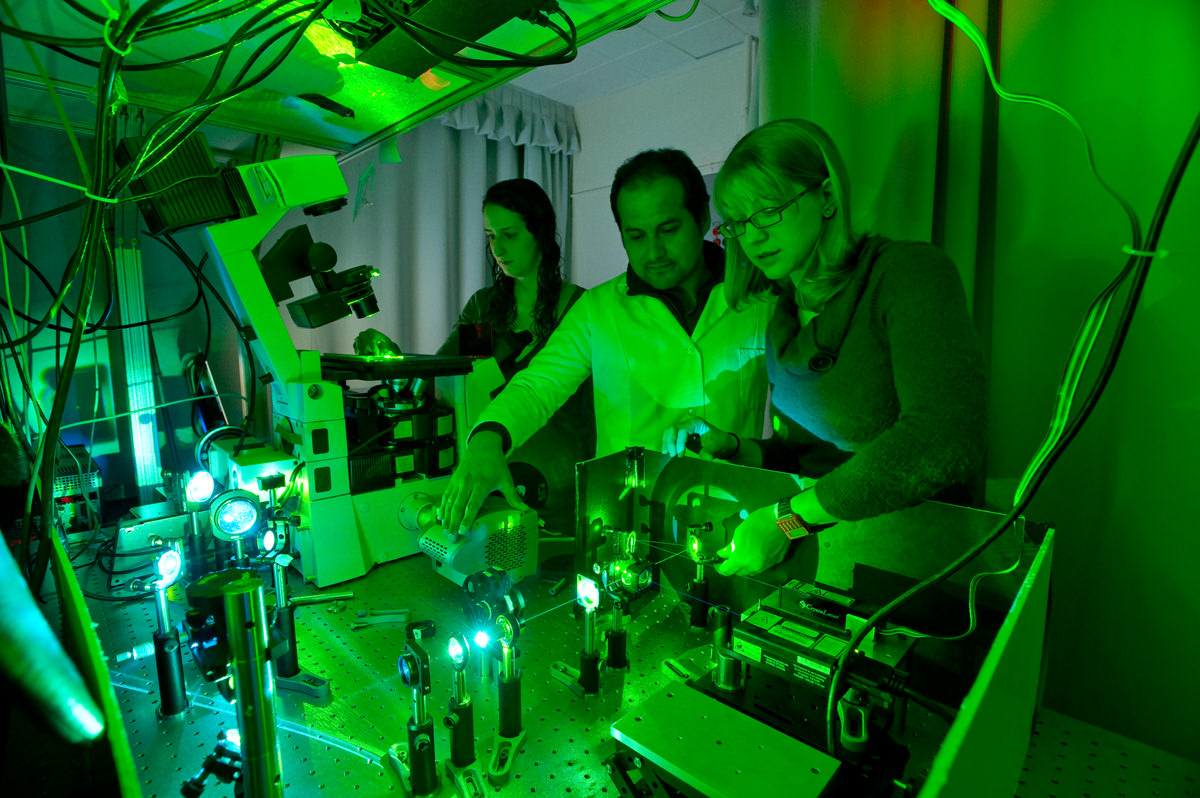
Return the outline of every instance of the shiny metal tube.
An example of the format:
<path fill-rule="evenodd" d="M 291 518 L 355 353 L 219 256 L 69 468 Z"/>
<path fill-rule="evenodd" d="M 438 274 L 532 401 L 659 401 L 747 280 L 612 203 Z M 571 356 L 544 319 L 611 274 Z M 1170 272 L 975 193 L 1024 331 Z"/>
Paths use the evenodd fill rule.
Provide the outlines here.
<path fill-rule="evenodd" d="M 278 557 L 272 560 L 272 569 L 274 584 L 274 589 L 276 596 L 276 605 L 279 610 L 287 607 L 289 603 L 289 597 L 287 591 L 286 566 L 282 565 Z"/>
<path fill-rule="evenodd" d="M 584 615 L 584 630 L 583 653 L 587 656 L 593 656 L 595 653 L 596 641 L 595 627 L 596 623 L 595 618 L 595 611 L 591 609 L 586 609 Z"/>
<path fill-rule="evenodd" d="M 167 636 L 170 632 L 170 618 L 167 594 L 167 590 L 164 586 L 163 588 L 155 588 L 154 591 L 157 613 L 158 633 L 163 636 Z"/>
<path fill-rule="evenodd" d="M 263 585 L 259 578 L 246 572 L 223 589 L 235 693 L 243 766 L 243 781 L 248 798 L 282 798 L 281 756 L 278 745 L 276 725 L 274 673 L 268 657 L 268 632 Z"/>
<path fill-rule="evenodd" d="M 510 645 L 501 645 L 502 655 L 501 661 L 502 667 L 501 675 L 502 679 L 506 681 L 516 678 L 516 653 L 514 647 Z"/>
<path fill-rule="evenodd" d="M 412 721 L 415 726 L 423 726 L 429 722 L 429 716 L 427 710 L 425 697 L 422 691 L 419 687 L 412 688 Z"/>
<path fill-rule="evenodd" d="M 461 670 L 455 669 L 453 678 L 452 689 L 452 696 L 454 701 L 460 704 L 466 703 L 470 701 L 470 697 L 467 693 L 467 686 L 465 669 Z"/>

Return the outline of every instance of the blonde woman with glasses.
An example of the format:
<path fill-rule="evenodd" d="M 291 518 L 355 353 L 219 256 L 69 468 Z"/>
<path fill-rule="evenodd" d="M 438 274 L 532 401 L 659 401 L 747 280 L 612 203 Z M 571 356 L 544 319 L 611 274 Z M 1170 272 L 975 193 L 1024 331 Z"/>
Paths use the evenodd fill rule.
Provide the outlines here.
<path fill-rule="evenodd" d="M 809 121 L 788 119 L 770 122 L 742 137 L 725 162 L 715 182 L 715 203 L 726 221 L 720 227 L 726 241 L 726 288 L 733 307 L 745 307 L 766 299 L 778 299 L 767 333 L 767 369 L 771 388 L 771 437 L 748 441 L 702 423 L 682 432 L 701 433 L 701 447 L 713 456 L 808 477 L 806 489 L 751 512 L 738 527 L 718 571 L 727 575 L 754 575 L 784 560 L 792 540 L 817 532 L 836 536 L 836 523 L 881 515 L 933 498 L 963 501 L 984 458 L 986 387 L 983 359 L 958 272 L 944 252 L 927 243 L 897 241 L 856 232 L 851 219 L 849 182 L 843 161 L 828 133 Z M 668 453 L 676 454 L 681 435 L 666 442 Z"/>

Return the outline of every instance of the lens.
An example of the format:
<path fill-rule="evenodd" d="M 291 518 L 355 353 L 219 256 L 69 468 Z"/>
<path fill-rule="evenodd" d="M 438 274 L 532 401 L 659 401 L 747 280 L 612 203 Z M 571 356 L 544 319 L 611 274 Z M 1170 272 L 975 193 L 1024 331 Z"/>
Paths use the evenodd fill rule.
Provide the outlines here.
<path fill-rule="evenodd" d="M 379 312 L 379 303 L 373 290 L 368 289 L 368 293 L 358 297 L 346 300 L 348 305 L 356 317 L 360 319 L 372 316 Z"/>
<path fill-rule="evenodd" d="M 421 686 L 421 662 L 415 653 L 410 650 L 406 650 L 398 659 L 398 670 L 403 684 L 407 687 L 413 688 Z"/>
<path fill-rule="evenodd" d="M 258 503 L 246 496 L 235 496 L 218 505 L 212 520 L 218 530 L 232 538 L 240 538 L 250 532 L 258 521 Z"/>
<path fill-rule="evenodd" d="M 497 619 L 497 628 L 500 634 L 500 640 L 503 645 L 510 645 L 515 638 L 517 628 L 513 618 L 507 614 L 501 614 Z"/>
<path fill-rule="evenodd" d="M 580 576 L 577 580 L 577 596 L 581 605 L 585 607 L 596 607 L 599 603 L 599 586 L 593 580 Z"/>
<path fill-rule="evenodd" d="M 156 562 L 156 569 L 159 576 L 159 587 L 166 587 L 173 583 L 182 572 L 182 556 L 175 549 L 167 549 L 158 558 Z"/>
<path fill-rule="evenodd" d="M 475 633 L 474 640 L 475 644 L 480 648 L 486 648 L 490 642 L 490 638 L 486 631 L 481 630 Z"/>
<path fill-rule="evenodd" d="M 453 636 L 449 639 L 448 648 L 448 652 L 450 657 L 455 664 L 461 664 L 465 658 L 466 654 L 463 642 L 457 636 Z"/>
<path fill-rule="evenodd" d="M 261 539 L 261 549 L 265 552 L 273 552 L 276 546 L 277 538 L 275 531 L 271 529 L 267 529 L 264 533 Z"/>
<path fill-rule="evenodd" d="M 206 502 L 212 497 L 215 487 L 214 481 L 210 473 L 206 471 L 198 471 L 190 477 L 185 491 L 188 502 L 201 503 Z"/>

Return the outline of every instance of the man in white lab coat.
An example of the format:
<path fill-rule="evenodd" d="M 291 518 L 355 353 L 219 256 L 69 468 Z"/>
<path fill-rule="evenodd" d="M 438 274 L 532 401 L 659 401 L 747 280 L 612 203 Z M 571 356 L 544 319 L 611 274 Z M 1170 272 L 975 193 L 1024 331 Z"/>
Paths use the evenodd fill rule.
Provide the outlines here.
<path fill-rule="evenodd" d="M 737 436 L 760 437 L 763 426 L 766 386 L 764 338 L 773 303 L 757 303 L 738 313 L 727 304 L 724 288 L 724 253 L 703 237 L 709 226 L 708 195 L 700 172 L 684 152 L 669 149 L 644 151 L 622 164 L 615 176 L 609 199 L 629 261 L 627 272 L 586 292 L 561 322 L 542 351 L 519 373 L 484 411 L 470 435 L 466 452 L 443 495 L 441 509 L 444 528 L 452 533 L 472 523 L 485 497 L 497 488 L 513 506 L 523 507 L 505 460 L 506 453 L 532 435 L 589 376 L 593 378 L 598 457 L 636 446 L 660 451 L 667 437 L 696 417 Z"/>

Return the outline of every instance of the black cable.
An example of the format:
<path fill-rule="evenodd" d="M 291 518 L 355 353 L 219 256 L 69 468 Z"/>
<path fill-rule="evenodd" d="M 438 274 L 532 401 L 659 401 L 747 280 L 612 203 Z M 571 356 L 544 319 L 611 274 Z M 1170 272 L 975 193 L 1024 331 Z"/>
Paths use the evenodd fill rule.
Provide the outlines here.
<path fill-rule="evenodd" d="M 293 0 L 275 0 L 253 15 L 236 30 L 230 42 L 234 42 L 252 28 L 254 24 L 267 17 L 275 11 L 291 3 Z M 228 43 L 222 50 L 222 54 L 209 79 L 199 96 L 201 100 L 207 97 L 215 88 L 225 64 L 235 47 Z M 318 3 L 309 3 L 288 14 L 271 18 L 270 22 L 267 27 L 273 27 L 277 23 L 285 20 L 293 13 L 310 10 L 316 7 Z M 240 69 L 239 75 L 243 75 L 271 41 L 259 46 L 254 53 Z M 286 32 L 299 23 L 291 23 L 283 27 L 282 31 Z"/>
<path fill-rule="evenodd" d="M 368 0 L 368 5 L 372 6 L 423 49 L 443 61 L 459 65 L 492 68 L 531 67 L 564 64 L 574 60 L 578 51 L 576 35 L 564 40 L 567 47 L 563 52 L 552 56 L 530 56 L 472 41 L 429 26 L 397 11 L 381 0 Z M 472 49 L 500 56 L 500 59 L 482 59 L 460 56 L 452 52 L 445 51 L 422 36 L 418 30 L 446 39 L 460 45 L 465 49 Z M 560 10 L 555 12 L 565 17 L 571 30 L 575 31 L 573 20 Z"/>
<path fill-rule="evenodd" d="M 185 14 L 197 9 L 207 8 L 212 5 L 211 0 L 196 0 L 195 2 L 172 11 L 165 11 L 160 15 L 156 15 L 156 23 L 146 27 L 149 34 L 155 36 L 190 30 L 200 26 L 228 19 L 261 4 L 258 0 L 243 0 L 232 7 L 191 17 L 183 18 Z"/>
<path fill-rule="evenodd" d="M 197 361 L 207 363 L 212 341 L 212 322 L 211 311 L 206 296 L 202 295 L 204 308 L 206 326 L 204 343 L 199 353 L 188 362 L 189 380 L 189 386 L 193 395 L 199 396 L 209 393 L 203 386 L 203 377 L 197 372 Z M 191 422 L 193 430 L 198 436 L 208 433 L 207 422 L 204 418 L 201 403 L 193 404 L 191 414 Z M 213 384 L 211 393 L 215 395 L 218 391 Z M 220 414 L 224 417 L 224 411 L 221 407 Z M 228 419 L 224 418 L 224 422 L 228 425 Z"/>
<path fill-rule="evenodd" d="M 199 61 L 217 54 L 228 48 L 236 46 L 258 35 L 276 24 L 278 17 L 260 27 L 252 30 L 242 37 L 235 37 L 224 43 L 201 51 L 161 61 L 122 65 L 122 72 L 140 72 L 157 70 Z M 54 52 L 79 63 L 94 68 L 99 68 L 99 62 L 78 54 L 68 47 L 47 43 L 41 44 Z M 179 26 L 179 30 L 191 29 L 204 22 L 187 21 Z M 257 4 L 256 0 L 244 4 L 247 9 Z M 140 38 L 149 38 L 145 29 Z M 100 17 L 102 25 L 105 18 Z M 158 35 L 156 30 L 153 35 Z M 173 30 L 166 32 L 177 32 Z"/>
<path fill-rule="evenodd" d="M 82 340 L 84 321 L 90 313 L 96 281 L 103 257 L 100 248 L 104 243 L 110 209 L 103 207 L 103 203 L 92 201 L 86 207 L 79 248 L 68 267 L 67 274 L 80 273 L 81 278 L 75 323 L 68 342 L 60 385 L 70 384 Z M 122 56 L 114 49 L 105 51 L 98 79 L 93 158 L 94 167 L 93 186 L 98 189 L 108 183 L 116 132 L 115 116 L 109 112 Z M 43 456 L 40 473 L 33 478 L 41 491 L 41 509 L 40 528 L 45 535 L 53 528 L 55 458 L 51 449 L 50 456 Z M 43 442 L 58 442 L 69 391 L 60 390 L 55 392 L 51 411 L 43 437 Z M 43 546 L 38 549 L 36 560 L 28 576 L 35 593 L 39 596 L 49 563 L 50 546 Z M 24 564 L 29 553 L 29 544 L 34 532 L 32 507 L 24 511 L 19 562 Z M 167 0 L 151 0 L 134 14 L 130 22 L 117 37 L 117 47 L 125 34 L 137 30 L 133 22 L 142 12 L 155 9 Z M 30 337 L 41 331 L 36 327 L 26 335 Z"/>
<path fill-rule="evenodd" d="M 82 16 L 91 21 L 102 26 L 108 23 L 108 17 L 92 10 L 83 5 L 76 0 L 60 0 L 65 4 Z"/>
<path fill-rule="evenodd" d="M 197 462 L 205 470 L 209 470 L 208 451 L 212 443 L 223 438 L 228 439 L 241 434 L 241 428 L 231 425 L 216 427 L 205 434 L 197 444 Z"/>
<path fill-rule="evenodd" d="M 83 198 L 43 212 L 5 223 L 0 225 L 0 232 L 28 225 L 75 209 L 84 205 L 91 200 Z"/>
<path fill-rule="evenodd" d="M 870 631 L 885 617 L 914 596 L 938 584 L 956 572 L 998 538 L 1026 508 L 1053 466 L 1078 433 L 1096 405 L 1113 372 L 1128 333 L 1132 318 L 1148 275 L 1153 256 L 1139 254 L 1133 256 L 1119 278 L 1104 291 L 1108 292 L 1132 270 L 1132 283 L 1120 318 L 1099 373 L 1078 413 L 1068 424 L 1062 436 L 1033 475 L 1025 492 L 1014 506 L 986 537 L 940 571 L 919 583 L 879 609 L 853 634 L 835 664 L 831 679 L 826 715 L 827 749 L 831 755 L 836 755 L 834 720 L 837 697 L 846 676 L 846 664 L 850 656 Z M 1154 252 L 1174 196 L 1200 139 L 1200 115 L 1198 115 L 1173 167 L 1161 196 L 1144 242 L 1134 241 L 1132 248 L 1138 252 Z"/>
<path fill-rule="evenodd" d="M 292 0 L 275 0 L 254 14 L 235 31 L 228 42 L 219 49 L 221 55 L 214 67 L 208 81 L 201 91 L 197 100 L 189 106 L 169 114 L 155 123 L 147 133 L 145 139 L 147 143 L 154 142 L 160 132 L 196 113 L 213 90 L 228 59 L 243 36 L 258 22 Z M 143 168 L 138 168 L 144 153 L 140 153 L 118 172 L 114 180 L 114 188 L 111 192 L 112 197 L 118 194 L 141 173 L 151 170 L 157 162 Z M 166 136 L 161 144 L 156 144 L 156 148 L 163 149 L 169 155 L 176 145 L 171 145 L 172 139 L 178 137 L 182 140 L 177 131 Z M 272 27 L 280 20 L 286 18 L 282 15 L 271 19 L 266 27 Z M 204 119 L 199 119 L 197 126 L 202 123 Z M 254 57 L 262 50 L 261 46 Z M 137 174 L 130 174 L 136 170 Z"/>
<path fill-rule="evenodd" d="M 197 269 L 193 271 L 203 281 L 237 330 L 239 340 L 244 347 L 249 372 L 247 406 L 244 420 L 252 418 L 257 397 L 257 387 L 258 381 L 254 355 L 248 339 L 243 333 L 241 324 L 238 318 L 226 301 L 203 273 Z M 194 265 L 186 253 L 170 234 L 163 234 L 162 238 L 147 232 L 145 234 L 171 248 L 190 270 Z"/>
<path fill-rule="evenodd" d="M 4 23 L 0 23 L 0 33 L 10 35 L 16 38 L 43 45 L 50 44 L 66 47 L 75 47 L 88 48 L 105 47 L 106 43 L 103 38 L 75 38 L 54 36 L 32 33 Z"/>
<path fill-rule="evenodd" d="M 17 257 L 26 267 L 43 285 L 51 295 L 55 296 L 55 290 L 41 271 L 20 252 L 8 239 L 4 238 L 4 246 Z M 92 334 L 103 328 L 103 319 L 108 316 L 112 308 L 112 294 L 110 290 L 107 306 L 101 320 L 90 324 L 85 328 L 84 335 Z M 39 320 L 30 316 L 10 305 L 8 301 L 0 298 L 0 306 L 7 308 L 16 316 L 29 323 L 37 323 Z M 63 332 L 69 332 L 71 328 L 47 323 L 43 328 Z M 74 314 L 63 306 L 61 312 L 74 320 Z"/>
<path fill-rule="evenodd" d="M 0 344 L 0 350 L 15 348 L 29 342 L 50 324 L 50 320 L 56 316 L 65 301 L 68 290 L 78 275 L 84 264 L 84 259 L 79 256 L 78 249 L 68 262 L 68 267 L 62 281 L 63 287 L 55 297 L 43 318 L 32 328 L 23 335 Z M 91 205 L 97 204 L 92 201 Z"/>
<path fill-rule="evenodd" d="M 154 198 L 174 189 L 183 184 L 199 180 L 214 181 L 218 181 L 222 179 L 224 173 L 221 169 L 210 174 L 202 174 L 192 175 L 180 179 L 153 191 L 121 198 L 117 201 L 121 204 L 129 202 L 140 202 L 145 200 Z"/>
<path fill-rule="evenodd" d="M 179 8 L 150 15 L 142 27 L 139 37 L 144 39 L 190 29 L 212 22 L 217 22 L 236 15 L 256 5 L 256 0 L 243 0 L 231 7 L 189 18 L 186 15 L 213 5 L 212 0 L 195 0 Z M 108 17 L 92 10 L 75 0 L 61 0 L 78 13 L 99 26 L 110 24 Z"/>
<path fill-rule="evenodd" d="M 10 425 L 14 433 L 25 428 L 21 420 L 21 414 L 17 404 L 14 391 L 9 379 L 7 363 L 0 360 L 0 395 L 2 395 L 4 420 Z M 8 339 L 10 335 L 3 314 L 0 314 L 0 340 Z M 18 374 L 23 377 L 24 372 L 19 359 L 15 363 Z M 23 433 L 20 437 L 23 442 L 25 437 Z"/>
<path fill-rule="evenodd" d="M 953 722 L 957 714 L 954 708 L 912 690 L 911 688 L 905 687 L 900 691 L 902 695 L 928 711 L 932 714 L 941 718 L 949 723 Z"/>
<path fill-rule="evenodd" d="M 24 369 L 20 368 L 20 362 L 18 361 L 16 370 L 26 394 L 32 401 L 32 403 L 38 414 L 39 418 L 44 428 L 47 422 L 47 419 L 40 405 L 36 400 L 35 392 Z M 2 314 L 0 314 L 0 333 L 5 338 L 11 340 L 11 335 L 7 327 L 7 323 Z M 14 421 L 18 416 L 17 409 L 14 402 L 12 406 L 14 417 Z"/>
<path fill-rule="evenodd" d="M 0 411 L 3 415 L 3 419 L 16 434 L 18 430 L 22 430 L 23 426 L 18 420 L 18 413 L 8 375 L 8 367 L 6 362 L 0 359 Z M 3 314 L 0 314 L 0 337 L 7 338 L 8 334 L 7 328 L 3 318 Z M 22 371 L 19 360 L 17 364 L 18 372 Z M 21 438 L 25 438 L 22 433 Z"/>
<path fill-rule="evenodd" d="M 148 32 L 144 30 L 150 23 L 156 12 L 173 0 L 150 0 L 133 11 L 124 22 L 119 19 L 115 27 L 117 32 L 111 49 L 115 51 L 131 51 L 134 38 L 140 36 L 145 32 L 149 35 L 153 35 L 153 31 Z M 122 12 L 129 9 L 123 7 Z M 121 58 L 125 57 L 122 53 Z"/>
<path fill-rule="evenodd" d="M 202 302 L 202 283 L 192 274 L 197 286 L 197 296 L 187 307 L 166 316 L 135 322 L 119 324 L 104 324 L 100 322 L 93 323 L 85 330 L 84 335 L 92 334 L 98 331 L 116 331 L 164 323 L 187 315 Z M 6 237 L 3 243 L 38 279 L 49 292 L 54 293 L 54 289 L 41 271 L 18 250 Z M 12 313 L 26 322 L 35 323 L 36 319 L 10 306 L 6 300 L 0 297 L 0 306 L 10 309 Z M 63 332 L 70 332 L 70 327 L 48 324 L 45 328 Z M 74 319 L 74 314 L 65 308 L 61 311 L 70 318 Z M 206 253 L 198 268 L 202 268 L 208 257 Z M 111 290 L 109 307 L 111 307 Z"/>
<path fill-rule="evenodd" d="M 148 143 L 160 132 L 179 122 L 183 123 L 160 143 L 155 145 L 155 151 L 164 154 L 142 161 L 144 151 L 122 169 L 114 181 L 112 195 L 119 193 L 128 183 L 157 166 L 194 130 L 200 127 L 215 110 L 217 105 L 253 87 L 270 75 L 287 57 L 299 42 L 305 31 L 333 0 L 321 0 L 299 7 L 312 12 L 300 22 L 290 24 L 270 37 L 252 53 L 226 90 L 215 96 L 209 96 L 214 87 L 227 55 L 223 56 L 197 102 L 158 121 L 147 136 Z M 269 64 L 251 78 L 243 80 L 244 76 L 266 49 L 288 33 L 292 33 L 292 38 Z M 265 9 L 272 10 L 288 0 L 277 0 Z"/>

